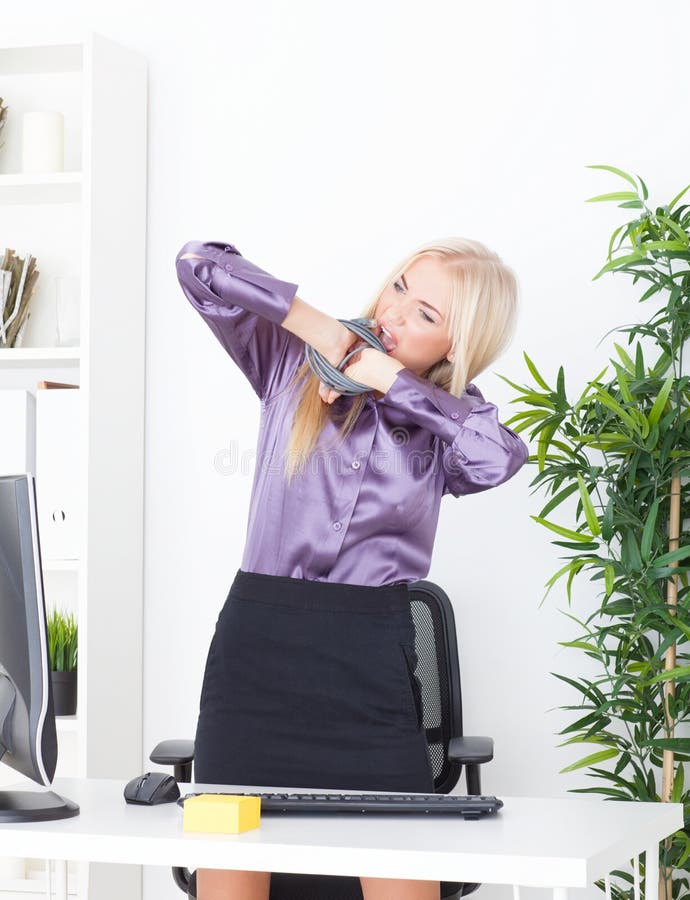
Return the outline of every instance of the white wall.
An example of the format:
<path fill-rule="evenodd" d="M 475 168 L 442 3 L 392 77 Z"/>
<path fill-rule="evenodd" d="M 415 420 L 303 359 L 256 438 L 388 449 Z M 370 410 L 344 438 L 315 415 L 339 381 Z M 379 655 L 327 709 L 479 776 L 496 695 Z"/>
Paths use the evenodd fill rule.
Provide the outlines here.
<path fill-rule="evenodd" d="M 258 2 L 76 3 L 33 0 L 34 19 L 90 27 L 143 52 L 150 62 L 145 601 L 145 742 L 141 771 L 151 768 L 147 754 L 161 738 L 194 736 L 204 659 L 216 619 L 242 555 L 254 461 L 232 476 L 214 468 L 215 456 L 233 441 L 241 455 L 256 448 L 259 401 L 178 289 L 173 258 L 187 239 L 225 240 L 274 275 L 299 284 L 299 296 L 336 317 L 357 316 L 389 266 L 423 240 L 451 234 L 474 236 L 496 249 L 516 270 L 521 283 L 521 318 L 512 348 L 476 383 L 508 419 L 512 392 L 496 373 L 521 383 L 529 378 L 521 353 L 525 349 L 551 381 L 563 363 L 571 397 L 606 364 L 613 337 L 596 346 L 608 329 L 648 316 L 626 276 L 590 281 L 603 263 L 610 233 L 627 214 L 610 204 L 585 204 L 586 197 L 624 187 L 611 175 L 584 168 L 588 164 L 609 163 L 642 174 L 655 201 L 666 202 L 688 181 L 687 79 L 684 67 L 690 11 L 680 0 L 653 9 L 644 2 L 451 2 Z M 539 610 L 546 579 L 563 564 L 546 531 L 531 520 L 547 501 L 528 487 L 537 467 L 528 466 L 506 485 L 482 494 L 443 502 L 430 578 L 444 587 L 455 603 L 463 677 L 465 733 L 493 735 L 496 759 L 484 769 L 483 790 L 498 795 L 570 796 L 567 789 L 600 784 L 580 773 L 558 774 L 581 750 L 556 747 L 572 714 L 553 709 L 578 700 L 551 672 L 586 674 L 582 654 L 557 645 L 575 635 L 562 581 Z M 150 867 L 144 875 L 147 897 L 178 898 L 169 871 Z M 597 591 L 583 579 L 575 584 L 572 613 L 585 618 Z M 485 886 L 485 900 L 508 899 L 509 889 Z M 2 26 L 27 24 L 7 8 Z"/>

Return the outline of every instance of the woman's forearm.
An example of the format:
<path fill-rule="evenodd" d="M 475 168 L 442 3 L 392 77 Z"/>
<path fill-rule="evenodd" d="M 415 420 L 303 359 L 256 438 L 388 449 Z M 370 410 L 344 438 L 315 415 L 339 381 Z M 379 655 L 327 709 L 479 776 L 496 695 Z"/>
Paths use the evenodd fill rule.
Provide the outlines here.
<path fill-rule="evenodd" d="M 320 353 L 325 354 L 344 333 L 349 333 L 345 326 L 336 319 L 312 306 L 308 303 L 295 295 L 292 300 L 289 312 L 280 325 L 296 335 Z"/>
<path fill-rule="evenodd" d="M 292 300 L 288 313 L 281 325 L 310 345 L 318 352 L 326 355 L 338 340 L 342 340 L 343 333 L 349 333 L 345 326 L 332 317 L 322 312 L 305 301 L 295 295 Z M 181 259 L 190 258 L 205 258 L 196 254 L 188 253 L 180 257 Z"/>

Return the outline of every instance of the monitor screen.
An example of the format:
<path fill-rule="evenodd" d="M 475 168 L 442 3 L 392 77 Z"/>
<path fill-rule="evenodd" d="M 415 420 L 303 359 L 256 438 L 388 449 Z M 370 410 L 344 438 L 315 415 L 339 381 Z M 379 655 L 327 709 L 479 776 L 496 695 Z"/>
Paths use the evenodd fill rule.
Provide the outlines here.
<path fill-rule="evenodd" d="M 15 476 L 0 476 L 0 761 L 41 785 L 51 785 L 57 764 L 58 750 L 52 691 L 34 477 L 28 473 Z M 52 792 L 35 792 L 0 790 L 0 821 L 39 820 L 77 814 L 63 805 L 70 803 Z"/>

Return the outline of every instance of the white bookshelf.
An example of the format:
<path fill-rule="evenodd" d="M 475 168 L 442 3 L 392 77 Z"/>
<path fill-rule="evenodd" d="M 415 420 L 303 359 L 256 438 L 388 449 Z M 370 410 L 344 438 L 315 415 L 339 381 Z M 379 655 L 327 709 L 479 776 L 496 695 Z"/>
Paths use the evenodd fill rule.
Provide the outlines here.
<path fill-rule="evenodd" d="M 123 785 L 141 770 L 142 747 L 143 528 L 147 78 L 146 60 L 138 53 L 92 31 L 38 41 L 33 32 L 0 37 L 0 95 L 9 108 L 0 155 L 0 241 L 21 256 L 27 251 L 36 257 L 40 274 L 21 348 L 0 349 L 0 388 L 37 390 L 37 381 L 48 380 L 79 384 L 80 423 L 77 437 L 84 523 L 78 559 L 45 559 L 43 571 L 47 605 L 73 606 L 79 626 L 78 714 L 56 719 L 59 753 L 56 776 L 122 778 Z M 21 113 L 41 109 L 62 111 L 65 119 L 64 172 L 28 173 L 21 172 Z M 141 900 L 141 867 L 68 862 L 68 895 L 79 900 Z M 55 347 L 55 278 L 78 275 L 80 303 L 80 346 Z M 0 880 L 0 900 L 46 897 L 46 860 L 26 860 L 26 878 Z M 0 762 L 0 788 L 27 780 Z"/>
<path fill-rule="evenodd" d="M 47 884 L 48 876 L 47 869 L 48 861 L 41 859 L 27 860 L 27 877 L 23 879 L 5 879 L 2 896 L 3 900 L 31 900 L 35 897 L 47 898 Z M 68 863 L 67 870 L 67 896 L 79 900 L 79 869 L 75 863 Z M 56 892 L 56 873 L 53 865 L 51 869 L 51 887 L 54 895 Z"/>
<path fill-rule="evenodd" d="M 20 366 L 32 369 L 42 368 L 48 366 L 55 367 L 74 368 L 77 378 L 80 361 L 80 347 L 46 347 L 40 348 L 26 347 L 18 348 L 0 348 L 0 369 L 7 368 L 16 368 Z"/>

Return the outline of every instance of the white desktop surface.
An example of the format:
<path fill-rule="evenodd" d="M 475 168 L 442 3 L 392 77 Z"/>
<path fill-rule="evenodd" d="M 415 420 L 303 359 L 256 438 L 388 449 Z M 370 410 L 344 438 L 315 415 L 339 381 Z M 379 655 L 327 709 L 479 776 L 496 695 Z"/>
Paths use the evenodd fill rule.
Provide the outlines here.
<path fill-rule="evenodd" d="M 654 845 L 683 826 L 682 804 L 611 801 L 573 796 L 564 798 L 500 797 L 505 804 L 497 814 L 471 821 L 458 816 L 340 814 L 263 815 L 259 828 L 236 835 L 183 833 L 183 809 L 174 802 L 150 807 L 127 804 L 123 796 L 125 780 L 57 778 L 49 789 L 80 804 L 80 816 L 56 821 L 19 824 L 0 823 L 0 856 L 44 856 L 56 859 L 131 864 L 238 869 L 540 886 L 584 887 L 618 867 L 627 868 L 628 859 Z M 233 792 L 227 785 L 180 784 L 181 794 L 208 791 Z M 237 786 L 237 792 L 300 790 L 268 786 Z M 49 790 L 25 784 L 8 785 L 4 789 Z"/>

